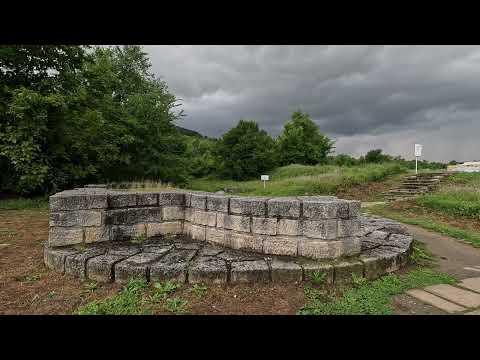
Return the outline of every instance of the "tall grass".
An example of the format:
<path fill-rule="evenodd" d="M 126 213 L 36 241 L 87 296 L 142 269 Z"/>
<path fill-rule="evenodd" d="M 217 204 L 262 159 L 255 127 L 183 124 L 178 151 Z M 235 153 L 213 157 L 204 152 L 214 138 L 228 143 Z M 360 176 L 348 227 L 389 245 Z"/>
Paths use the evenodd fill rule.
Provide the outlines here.
<path fill-rule="evenodd" d="M 417 204 L 439 212 L 454 216 L 467 217 L 476 219 L 480 219 L 480 174 L 476 173 L 465 173 L 461 174 L 456 174 L 450 178 L 448 182 L 438 191 L 434 193 L 424 195 L 416 199 Z"/>
<path fill-rule="evenodd" d="M 270 174 L 270 178 L 265 189 L 263 187 L 263 182 L 259 180 L 255 180 L 239 182 L 228 180 L 223 180 L 211 177 L 193 180 L 188 184 L 189 189 L 213 192 L 228 189 L 233 193 L 247 195 L 274 196 L 324 195 L 334 195 L 340 187 L 350 186 L 384 179 L 389 176 L 408 171 L 407 169 L 398 164 L 392 163 L 385 163 L 383 164 L 368 164 L 356 166 L 346 167 L 327 165 L 308 166 L 304 165 L 291 165 L 282 167 L 275 170 Z"/>

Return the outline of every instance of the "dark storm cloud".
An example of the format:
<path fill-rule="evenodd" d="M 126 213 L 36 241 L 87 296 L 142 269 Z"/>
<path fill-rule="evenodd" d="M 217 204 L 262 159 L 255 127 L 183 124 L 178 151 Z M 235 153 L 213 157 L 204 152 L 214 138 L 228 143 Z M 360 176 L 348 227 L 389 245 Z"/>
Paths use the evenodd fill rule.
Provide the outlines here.
<path fill-rule="evenodd" d="M 379 146 L 389 153 L 412 158 L 413 143 L 424 142 L 425 158 L 433 160 L 467 160 L 480 158 L 480 147 L 477 140 L 480 134 L 480 47 L 476 46 L 144 46 L 150 56 L 155 74 L 163 78 L 181 101 L 187 115 L 179 124 L 210 136 L 219 136 L 236 124 L 239 119 L 253 119 L 274 136 L 279 134 L 284 123 L 293 111 L 299 108 L 309 113 L 322 130 L 337 141 L 337 151 L 359 155 Z"/>

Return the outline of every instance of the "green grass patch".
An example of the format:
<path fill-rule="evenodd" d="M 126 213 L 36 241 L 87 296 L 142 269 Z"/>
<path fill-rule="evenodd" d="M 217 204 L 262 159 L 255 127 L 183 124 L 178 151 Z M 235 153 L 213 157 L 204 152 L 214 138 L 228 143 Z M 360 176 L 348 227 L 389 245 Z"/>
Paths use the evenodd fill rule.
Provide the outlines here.
<path fill-rule="evenodd" d="M 382 216 L 404 223 L 414 225 L 446 235 L 451 237 L 465 241 L 475 247 L 480 247 L 480 233 L 471 230 L 463 229 L 445 224 L 437 220 L 421 215 L 414 215 L 410 216 L 388 208 L 388 205 L 376 205 L 364 210 L 367 212 Z"/>
<path fill-rule="evenodd" d="M 39 197 L 37 198 L 26 198 L 8 199 L 0 200 L 0 210 L 29 210 L 33 209 L 48 210 L 48 197 Z"/>
<path fill-rule="evenodd" d="M 308 166 L 306 165 L 290 165 L 279 168 L 270 173 L 270 178 L 265 189 L 263 187 L 263 182 L 259 180 L 239 181 L 223 180 L 211 177 L 195 179 L 190 182 L 188 187 L 193 190 L 213 192 L 230 189 L 232 193 L 245 195 L 266 196 L 290 196 L 313 195 L 334 195 L 340 187 L 346 187 L 374 181 L 379 181 L 393 175 L 406 172 L 408 170 L 396 163 L 385 163 L 383 164 L 367 164 L 359 166 L 343 167 L 339 166 L 325 165 Z"/>
<path fill-rule="evenodd" d="M 413 288 L 419 288 L 431 285 L 445 283 L 450 284 L 455 283 L 454 279 L 447 275 L 439 273 L 427 268 L 420 268 L 411 271 L 402 276 L 390 274 L 374 281 L 370 282 L 364 279 L 355 279 L 354 284 L 350 287 L 345 289 L 342 295 L 338 297 L 334 294 L 326 292 L 324 289 L 317 289 L 307 286 L 305 288 L 305 294 L 307 299 L 307 303 L 298 313 L 302 315 L 388 315 L 393 314 L 392 297 Z"/>

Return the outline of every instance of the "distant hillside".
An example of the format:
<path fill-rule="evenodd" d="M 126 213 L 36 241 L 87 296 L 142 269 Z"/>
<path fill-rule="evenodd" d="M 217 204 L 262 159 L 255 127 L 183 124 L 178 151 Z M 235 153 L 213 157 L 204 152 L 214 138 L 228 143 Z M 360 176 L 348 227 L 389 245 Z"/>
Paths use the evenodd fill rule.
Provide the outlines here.
<path fill-rule="evenodd" d="M 179 126 L 175 126 L 178 130 L 181 133 L 188 136 L 204 138 L 207 136 L 204 136 L 197 132 L 192 130 L 183 128 Z"/>

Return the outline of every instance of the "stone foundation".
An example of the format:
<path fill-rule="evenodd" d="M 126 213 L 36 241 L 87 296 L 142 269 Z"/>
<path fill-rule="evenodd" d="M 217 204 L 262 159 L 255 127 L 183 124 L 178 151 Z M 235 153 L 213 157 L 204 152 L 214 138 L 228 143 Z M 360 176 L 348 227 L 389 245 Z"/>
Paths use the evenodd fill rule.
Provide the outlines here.
<path fill-rule="evenodd" d="M 360 224 L 359 215 L 360 201 L 344 200 L 329 196 L 270 198 L 230 196 L 199 192 L 165 191 L 152 193 L 140 192 L 136 193 L 107 190 L 103 188 L 84 188 L 60 192 L 50 197 L 50 229 L 48 246 L 53 247 L 102 242 L 127 240 L 139 236 L 151 237 L 169 235 L 186 235 L 197 241 L 202 241 L 229 248 L 273 255 L 298 256 L 316 259 L 331 259 L 354 255 L 360 253 L 360 243 L 358 235 Z"/>

